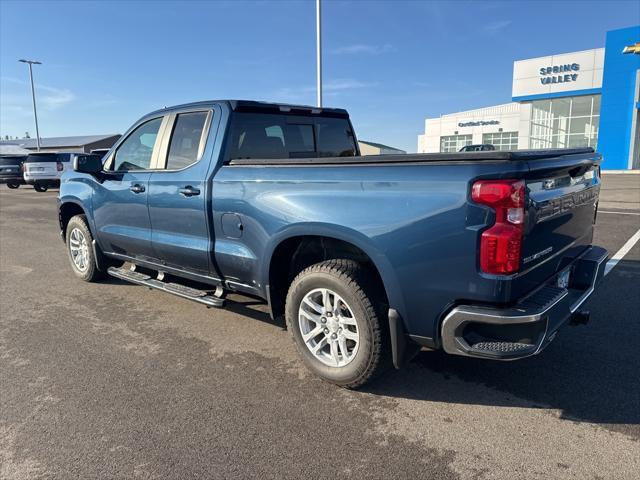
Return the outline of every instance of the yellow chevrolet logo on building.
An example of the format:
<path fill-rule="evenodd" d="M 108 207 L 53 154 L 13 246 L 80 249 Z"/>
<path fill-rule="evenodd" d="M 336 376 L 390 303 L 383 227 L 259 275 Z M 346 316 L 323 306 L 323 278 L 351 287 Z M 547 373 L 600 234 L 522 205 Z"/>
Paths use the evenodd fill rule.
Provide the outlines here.
<path fill-rule="evenodd" d="M 640 54 L 640 42 L 638 42 L 633 45 L 628 46 L 624 47 L 622 54 Z"/>

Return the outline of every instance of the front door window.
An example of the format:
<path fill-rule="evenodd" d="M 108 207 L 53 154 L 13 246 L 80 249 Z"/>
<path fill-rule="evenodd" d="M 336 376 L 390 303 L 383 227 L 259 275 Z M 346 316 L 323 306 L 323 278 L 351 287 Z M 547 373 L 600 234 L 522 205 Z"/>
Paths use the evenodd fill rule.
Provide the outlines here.
<path fill-rule="evenodd" d="M 113 170 L 118 171 L 141 170 L 147 170 L 151 168 L 151 164 L 153 151 L 162 121 L 162 116 L 142 124 L 130 134 L 127 138 L 118 148 L 115 153 L 115 158 Z"/>

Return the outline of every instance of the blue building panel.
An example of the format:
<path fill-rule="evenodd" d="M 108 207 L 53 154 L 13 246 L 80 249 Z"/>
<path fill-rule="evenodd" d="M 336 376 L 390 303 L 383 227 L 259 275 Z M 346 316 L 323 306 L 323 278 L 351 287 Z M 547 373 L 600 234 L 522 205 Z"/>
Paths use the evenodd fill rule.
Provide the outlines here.
<path fill-rule="evenodd" d="M 633 119 L 637 114 L 638 104 L 636 98 L 636 83 L 640 66 L 640 54 L 622 54 L 624 47 L 640 42 L 640 25 L 608 32 L 606 38 L 599 133 L 598 138 L 598 149 L 603 155 L 603 169 L 624 169 L 631 168 L 630 161 Z"/>
<path fill-rule="evenodd" d="M 591 89 L 576 90 L 568 91 L 558 92 L 529 95 L 522 96 L 512 97 L 512 101 L 516 102 L 520 102 L 537 100 L 557 98 L 561 98 L 569 96 L 594 95 L 603 93 L 601 88 L 593 88 Z"/>

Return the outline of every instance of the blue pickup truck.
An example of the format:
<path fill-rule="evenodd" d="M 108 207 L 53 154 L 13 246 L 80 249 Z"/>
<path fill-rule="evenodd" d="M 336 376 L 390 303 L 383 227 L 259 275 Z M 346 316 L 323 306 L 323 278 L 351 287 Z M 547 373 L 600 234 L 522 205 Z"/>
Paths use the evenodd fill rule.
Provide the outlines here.
<path fill-rule="evenodd" d="M 59 195 L 59 224 L 73 271 L 81 280 L 94 281 L 107 274 L 216 307 L 223 307 L 226 292 L 239 292 L 265 300 L 273 317 L 284 317 L 304 363 L 323 379 L 352 389 L 364 384 L 388 366 L 402 367 L 420 348 L 441 349 L 450 354 L 500 360 L 520 359 L 539 353 L 566 323 L 585 323 L 590 315 L 580 309 L 602 276 L 608 252 L 591 244 L 600 188 L 600 155 L 589 148 L 362 156 L 346 110 L 228 100 L 188 104 L 155 111 L 138 120 L 105 156 L 79 155 L 72 171 L 64 174 Z"/>

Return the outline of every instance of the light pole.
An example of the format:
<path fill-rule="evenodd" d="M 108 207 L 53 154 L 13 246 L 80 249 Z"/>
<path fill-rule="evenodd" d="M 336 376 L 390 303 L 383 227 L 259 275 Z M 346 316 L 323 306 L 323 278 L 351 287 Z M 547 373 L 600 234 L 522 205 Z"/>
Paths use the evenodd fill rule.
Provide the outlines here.
<path fill-rule="evenodd" d="M 317 66 L 317 106 L 322 108 L 322 61 L 321 38 L 321 0 L 316 0 L 316 44 Z"/>
<path fill-rule="evenodd" d="M 40 65 L 41 62 L 33 60 L 20 59 L 19 62 L 28 64 L 29 68 L 32 97 L 34 114 L 36 131 L 36 135 L 37 151 L 40 151 L 40 140 L 38 123 L 37 114 L 35 93 L 33 77 L 32 69 L 32 65 Z"/>

